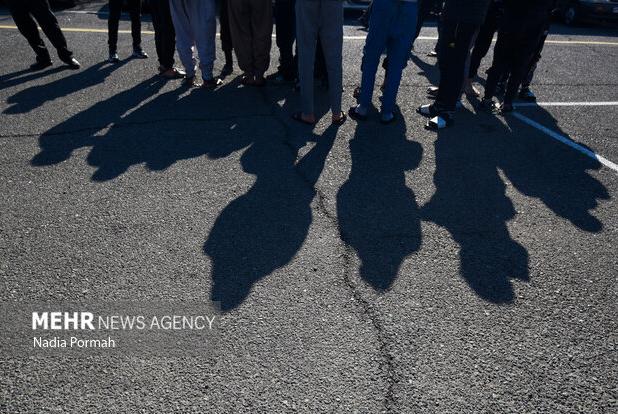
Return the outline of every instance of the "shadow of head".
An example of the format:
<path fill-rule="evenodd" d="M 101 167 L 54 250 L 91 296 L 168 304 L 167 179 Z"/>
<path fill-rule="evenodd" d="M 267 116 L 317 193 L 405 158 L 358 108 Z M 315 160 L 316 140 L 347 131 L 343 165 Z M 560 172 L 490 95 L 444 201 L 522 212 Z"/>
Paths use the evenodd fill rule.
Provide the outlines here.
<path fill-rule="evenodd" d="M 405 122 L 401 119 L 391 125 L 383 126 L 371 121 L 358 123 L 354 137 L 350 142 L 352 166 L 349 178 L 340 189 L 337 196 L 337 211 L 341 236 L 344 242 L 353 248 L 360 261 L 360 276 L 375 289 L 381 291 L 388 289 L 396 279 L 400 266 L 406 257 L 420 248 L 421 242 L 420 218 L 415 195 L 406 184 L 405 171 L 417 168 L 422 156 L 422 147 L 417 143 L 407 139 Z"/>

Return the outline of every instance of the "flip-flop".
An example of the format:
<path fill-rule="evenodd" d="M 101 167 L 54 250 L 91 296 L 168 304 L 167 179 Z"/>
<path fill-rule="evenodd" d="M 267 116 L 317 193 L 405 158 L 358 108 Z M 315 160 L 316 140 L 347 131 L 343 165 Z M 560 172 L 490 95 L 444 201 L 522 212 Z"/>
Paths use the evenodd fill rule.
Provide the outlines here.
<path fill-rule="evenodd" d="M 334 125 L 341 125 L 346 122 L 347 118 L 346 114 L 343 112 L 341 112 L 340 117 L 339 119 L 334 120 L 333 119 L 331 123 Z"/>
<path fill-rule="evenodd" d="M 419 114 L 423 116 L 431 118 L 437 115 L 439 113 L 438 112 L 433 105 L 434 104 L 426 104 L 418 107 L 416 111 Z"/>
<path fill-rule="evenodd" d="M 446 128 L 452 125 L 453 122 L 450 116 L 438 115 L 428 120 L 425 126 L 427 129 L 434 130 L 438 130 Z"/>
<path fill-rule="evenodd" d="M 316 121 L 313 122 L 309 121 L 306 120 L 302 118 L 302 112 L 294 112 L 291 117 L 296 121 L 302 123 L 306 125 L 310 125 L 312 126 L 316 124 Z"/>

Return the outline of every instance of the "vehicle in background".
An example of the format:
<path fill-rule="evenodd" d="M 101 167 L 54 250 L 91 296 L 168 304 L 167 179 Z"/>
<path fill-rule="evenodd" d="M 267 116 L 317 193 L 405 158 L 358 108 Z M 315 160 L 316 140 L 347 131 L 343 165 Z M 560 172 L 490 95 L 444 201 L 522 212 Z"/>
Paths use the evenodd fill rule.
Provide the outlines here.
<path fill-rule="evenodd" d="M 344 0 L 343 3 L 344 9 L 353 10 L 363 10 L 367 8 L 370 4 L 372 0 Z"/>
<path fill-rule="evenodd" d="M 618 22 L 618 0 L 557 0 L 557 15 L 568 25 L 574 25 L 581 22 L 590 21 L 607 21 Z"/>

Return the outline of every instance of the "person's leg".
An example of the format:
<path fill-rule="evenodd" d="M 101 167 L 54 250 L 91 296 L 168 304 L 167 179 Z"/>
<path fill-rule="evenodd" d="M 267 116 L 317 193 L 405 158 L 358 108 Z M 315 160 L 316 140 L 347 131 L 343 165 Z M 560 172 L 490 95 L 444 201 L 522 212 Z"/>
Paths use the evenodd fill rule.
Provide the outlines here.
<path fill-rule="evenodd" d="M 494 35 L 497 29 L 497 12 L 494 10 L 496 6 L 492 5 L 489 10 L 485 22 L 481 27 L 477 36 L 470 58 L 470 67 L 468 73 L 468 78 L 473 79 L 477 77 L 478 70 L 481 62 L 488 52 L 491 46 Z"/>
<path fill-rule="evenodd" d="M 213 72 L 214 62 L 216 58 L 216 5 L 215 0 L 192 0 L 191 6 L 192 14 L 191 18 L 192 26 L 192 30 L 195 34 L 196 46 L 200 62 L 200 67 L 204 81 L 208 81 L 213 80 Z"/>
<path fill-rule="evenodd" d="M 251 0 L 251 9 L 250 22 L 253 35 L 251 45 L 253 56 L 254 73 L 257 83 L 263 83 L 263 77 L 269 66 L 270 60 L 270 54 L 272 39 L 272 0 Z"/>
<path fill-rule="evenodd" d="M 186 73 L 188 79 L 194 79 L 196 71 L 196 62 L 192 48 L 195 42 L 190 20 L 190 0 L 175 0 L 170 2 L 170 11 L 176 35 L 176 47 L 181 61 L 185 69 Z"/>
<path fill-rule="evenodd" d="M 513 54 L 510 67 L 510 75 L 505 93 L 503 105 L 503 109 L 511 110 L 514 99 L 517 93 L 531 61 L 532 61 L 543 33 L 543 24 L 538 22 L 535 26 L 533 22 L 528 21 L 522 28 L 514 42 L 515 46 L 512 50 Z"/>
<path fill-rule="evenodd" d="M 161 73 L 173 69 L 174 65 L 175 41 L 175 33 L 169 5 L 169 0 L 151 0 L 150 7 L 155 34 L 155 42 L 158 58 L 161 68 Z"/>
<path fill-rule="evenodd" d="M 340 117 L 342 112 L 341 108 L 342 94 L 342 58 L 343 36 L 343 5 L 341 1 L 321 0 L 320 15 L 321 25 L 319 35 L 320 37 L 328 75 L 330 104 L 332 114 L 334 118 Z"/>
<path fill-rule="evenodd" d="M 386 80 L 382 103 L 382 121 L 389 121 L 392 117 L 396 102 L 396 98 L 401 79 L 403 69 L 406 67 L 408 59 L 410 47 L 412 43 L 417 19 L 417 7 L 415 3 L 411 2 L 402 2 L 392 26 L 391 33 L 391 37 L 388 44 L 388 62 Z"/>
<path fill-rule="evenodd" d="M 362 114 L 367 111 L 371 104 L 377 69 L 382 53 L 385 49 L 390 25 L 395 13 L 395 3 L 391 0 L 374 0 L 369 24 L 369 28 L 364 47 L 361 68 L 362 73 L 361 78 L 361 89 L 359 97 L 359 107 L 357 111 Z"/>
<path fill-rule="evenodd" d="M 249 3 L 250 0 L 228 0 L 229 21 L 230 31 L 232 36 L 232 40 L 239 67 L 246 75 L 253 76 L 253 71 L 252 42 L 251 19 Z"/>
<path fill-rule="evenodd" d="M 425 20 L 426 20 L 430 13 L 433 5 L 433 0 L 419 0 L 417 4 L 417 11 L 416 28 L 413 36 L 412 43 L 412 47 L 415 41 L 418 37 Z"/>
<path fill-rule="evenodd" d="M 224 53 L 226 62 L 225 64 L 224 71 L 226 74 L 232 72 L 233 68 L 233 56 L 232 58 L 233 44 L 230 29 L 228 3 L 229 0 L 220 0 L 219 5 L 220 34 L 222 49 Z"/>
<path fill-rule="evenodd" d="M 314 70 L 315 52 L 318 34 L 319 14 L 320 5 L 318 1 L 307 1 L 301 0 L 296 2 L 296 20 L 297 42 L 299 51 L 298 60 L 299 58 L 298 72 L 300 85 L 301 103 L 301 111 L 306 120 L 311 122 L 315 121 L 314 116 Z"/>
<path fill-rule="evenodd" d="M 275 15 L 276 43 L 280 54 L 278 71 L 281 76 L 288 80 L 293 80 L 297 71 L 295 63 L 294 54 L 295 28 L 295 0 L 276 0 L 274 11 Z"/>
<path fill-rule="evenodd" d="M 44 65 L 48 67 L 51 62 L 51 57 L 42 39 L 39 34 L 36 22 L 34 21 L 29 12 L 26 4 L 21 0 L 10 0 L 8 4 L 10 12 L 17 27 L 20 32 L 26 39 L 35 53 L 37 62 L 42 69 Z"/>
<path fill-rule="evenodd" d="M 79 67 L 76 61 L 71 62 L 73 54 L 68 48 L 66 40 L 60 28 L 56 18 L 52 12 L 48 0 L 35 0 L 29 2 L 31 8 L 30 11 L 50 41 L 57 50 L 58 56 L 63 62 L 68 63 L 73 67 Z"/>
<path fill-rule="evenodd" d="M 500 31 L 498 34 L 498 38 L 494 50 L 494 54 L 492 64 L 487 73 L 488 75 L 485 85 L 484 100 L 491 100 L 495 95 L 498 82 L 501 80 L 509 65 L 510 54 L 512 53 L 512 34 L 506 31 Z"/>
<path fill-rule="evenodd" d="M 452 23 L 450 29 L 446 30 L 448 38 L 444 38 L 443 49 L 443 53 L 440 58 L 445 60 L 439 65 L 445 69 L 441 71 L 441 75 L 438 94 L 436 100 L 435 107 L 441 111 L 450 112 L 455 110 L 456 103 L 460 96 L 464 79 L 464 73 L 466 62 L 472 39 L 479 26 L 463 23 Z"/>
<path fill-rule="evenodd" d="M 142 51 L 141 42 L 141 0 L 130 0 L 128 3 L 130 16 L 131 20 L 131 28 L 133 47 L 134 51 Z"/>
<path fill-rule="evenodd" d="M 109 3 L 108 30 L 108 41 L 109 51 L 110 55 L 111 55 L 117 52 L 118 31 L 122 5 L 122 0 L 110 0 Z"/>
<path fill-rule="evenodd" d="M 541 54 L 546 40 L 548 35 L 548 30 L 546 29 L 543 33 L 539 41 L 533 57 L 528 65 L 526 69 L 526 74 L 522 82 L 522 88 L 529 88 L 530 85 L 534 76 L 534 73 L 541 58 Z"/>

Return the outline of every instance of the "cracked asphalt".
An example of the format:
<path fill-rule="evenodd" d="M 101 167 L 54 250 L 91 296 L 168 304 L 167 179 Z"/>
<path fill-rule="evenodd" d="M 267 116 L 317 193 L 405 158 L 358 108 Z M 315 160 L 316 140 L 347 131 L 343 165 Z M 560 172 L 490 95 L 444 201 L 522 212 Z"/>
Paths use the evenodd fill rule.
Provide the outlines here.
<path fill-rule="evenodd" d="M 120 34 L 120 65 L 106 64 L 106 34 L 87 30 L 107 28 L 97 2 L 57 14 L 65 33 L 83 68 L 72 72 L 58 65 L 36 74 L 26 70 L 33 56 L 17 30 L 0 28 L 0 212 L 0 274 L 2 303 L 49 301 L 170 301 L 218 300 L 222 308 L 216 353 L 200 356 L 131 355 L 0 354 L 0 411 L 10 413 L 58 412 L 359 413 L 523 413 L 609 413 L 618 410 L 617 299 L 618 173 L 513 117 L 476 114 L 468 99 L 456 118 L 456 126 L 438 134 L 425 130 L 415 108 L 426 101 L 423 90 L 437 80 L 436 63 L 424 55 L 434 46 L 435 26 L 424 27 L 398 93 L 401 121 L 382 127 L 374 113 L 366 124 L 349 120 L 339 128 L 329 125 L 326 91 L 318 87 L 316 98 L 321 121 L 313 128 L 296 124 L 289 116 L 300 107 L 299 96 L 286 84 L 248 90 L 238 83 L 239 68 L 217 91 L 191 90 L 157 78 L 153 35 L 143 35 L 149 60 L 129 60 L 130 34 Z M 610 27 L 569 28 L 555 24 L 532 87 L 542 102 L 618 101 L 618 44 L 618 30 Z M 519 113 L 618 163 L 617 105 L 525 107 Z M 360 76 L 363 35 L 348 16 L 344 44 L 344 108 L 354 103 L 351 93 Z M 0 27 L 13 25 L 5 10 L 0 10 Z M 277 51 L 273 44 L 271 70 L 276 66 Z M 491 63 L 488 55 L 480 73 Z"/>

